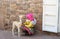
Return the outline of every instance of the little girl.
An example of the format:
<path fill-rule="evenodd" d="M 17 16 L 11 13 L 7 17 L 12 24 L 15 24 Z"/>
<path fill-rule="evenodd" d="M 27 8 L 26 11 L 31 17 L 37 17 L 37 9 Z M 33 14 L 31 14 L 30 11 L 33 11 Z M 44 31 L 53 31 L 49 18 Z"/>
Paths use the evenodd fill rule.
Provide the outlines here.
<path fill-rule="evenodd" d="M 34 18 L 32 13 L 28 13 L 26 16 L 26 18 L 27 18 L 25 23 L 23 24 L 26 26 L 22 26 L 22 29 L 26 31 L 28 31 L 26 32 L 30 35 L 34 34 L 34 26 L 36 23 L 36 19 Z"/>

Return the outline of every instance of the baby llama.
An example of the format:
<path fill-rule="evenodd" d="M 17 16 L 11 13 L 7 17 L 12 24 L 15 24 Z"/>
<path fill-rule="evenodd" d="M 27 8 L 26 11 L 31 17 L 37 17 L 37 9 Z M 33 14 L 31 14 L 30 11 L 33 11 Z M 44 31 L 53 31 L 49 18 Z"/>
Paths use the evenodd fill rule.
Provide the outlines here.
<path fill-rule="evenodd" d="M 17 21 L 13 21 L 12 28 L 12 33 L 14 36 L 14 32 L 16 26 L 18 30 L 18 36 L 20 36 L 20 28 L 22 25 L 22 19 L 24 15 L 19 15 L 19 22 Z"/>

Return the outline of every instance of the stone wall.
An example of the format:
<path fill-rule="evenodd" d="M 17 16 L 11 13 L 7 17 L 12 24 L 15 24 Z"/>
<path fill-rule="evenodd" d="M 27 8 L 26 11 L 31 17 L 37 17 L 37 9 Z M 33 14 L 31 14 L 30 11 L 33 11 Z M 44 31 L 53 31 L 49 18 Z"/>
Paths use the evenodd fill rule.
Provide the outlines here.
<path fill-rule="evenodd" d="M 11 20 L 16 20 L 17 19 L 17 15 L 21 14 L 32 13 L 33 13 L 37 20 L 37 23 L 36 28 L 39 30 L 41 30 L 42 20 L 42 2 L 44 1 L 40 0 L 0 0 L 0 15 L 1 13 L 4 17 L 4 23 L 3 21 L 4 26 L 6 22 L 8 23 L 10 19 L 11 22 Z M 13 19 L 11 19 L 11 16 L 14 16 Z M 0 23 L 0 25 L 1 25 L 1 24 Z"/>

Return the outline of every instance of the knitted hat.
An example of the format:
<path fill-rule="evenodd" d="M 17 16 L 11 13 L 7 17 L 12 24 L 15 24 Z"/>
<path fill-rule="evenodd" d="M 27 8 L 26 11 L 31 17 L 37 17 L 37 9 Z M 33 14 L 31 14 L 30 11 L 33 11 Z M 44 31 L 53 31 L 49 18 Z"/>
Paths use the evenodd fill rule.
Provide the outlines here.
<path fill-rule="evenodd" d="M 32 13 L 28 13 L 27 15 L 26 13 L 26 18 L 29 20 L 33 21 L 34 19 L 33 14 Z"/>

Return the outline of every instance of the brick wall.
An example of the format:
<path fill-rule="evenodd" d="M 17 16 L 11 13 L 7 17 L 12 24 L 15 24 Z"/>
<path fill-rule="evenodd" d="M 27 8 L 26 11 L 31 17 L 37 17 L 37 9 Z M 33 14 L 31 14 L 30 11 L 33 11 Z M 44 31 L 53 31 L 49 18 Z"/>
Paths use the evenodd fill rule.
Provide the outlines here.
<path fill-rule="evenodd" d="M 10 16 L 14 15 L 15 17 L 16 18 L 18 18 L 16 16 L 19 14 L 23 14 L 30 13 L 32 12 L 37 19 L 37 24 L 36 28 L 39 30 L 41 30 L 42 20 L 42 0 L 0 0 L 0 15 L 2 13 L 4 17 L 4 19 L 5 21 L 3 23 L 5 24 L 6 21 L 5 19 L 8 19 L 9 21 Z M 12 18 L 12 20 L 13 20 L 13 19 Z M 0 25 L 1 25 L 1 24 L 0 23 Z M 15 20 L 16 20 L 16 19 L 15 19 Z"/>

